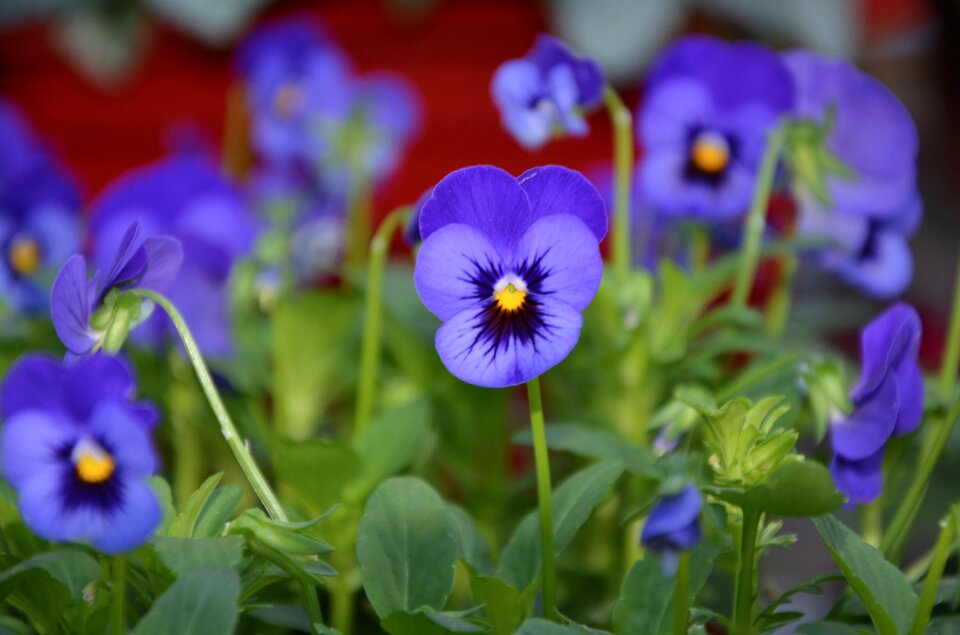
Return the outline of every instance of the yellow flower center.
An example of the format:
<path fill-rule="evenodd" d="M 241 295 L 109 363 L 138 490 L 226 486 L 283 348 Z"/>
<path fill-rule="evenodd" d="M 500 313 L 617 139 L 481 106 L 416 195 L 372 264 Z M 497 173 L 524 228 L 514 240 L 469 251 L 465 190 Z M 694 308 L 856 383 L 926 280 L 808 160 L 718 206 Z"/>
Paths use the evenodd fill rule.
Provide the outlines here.
<path fill-rule="evenodd" d="M 279 88 L 274 98 L 274 108 L 279 116 L 285 118 L 292 116 L 299 105 L 302 98 L 302 90 L 295 84 L 286 84 Z"/>
<path fill-rule="evenodd" d="M 13 241 L 9 250 L 9 261 L 11 266 L 16 273 L 22 276 L 27 276 L 31 275 L 37 271 L 41 264 L 41 253 L 39 244 L 34 240 L 30 238 L 20 238 Z"/>
<path fill-rule="evenodd" d="M 494 299 L 499 309 L 503 311 L 510 312 L 517 311 L 524 305 L 527 294 L 527 288 L 525 283 L 518 276 L 512 275 L 508 275 L 501 279 L 494 288 Z"/>
<path fill-rule="evenodd" d="M 730 150 L 728 142 L 722 135 L 712 132 L 703 132 L 696 137 L 691 149 L 691 160 L 694 166 L 702 172 L 709 174 L 718 174 L 726 168 L 730 160 Z"/>
<path fill-rule="evenodd" d="M 82 440 L 74 449 L 72 458 L 75 464 L 77 475 L 83 482 L 94 484 L 103 482 L 111 477 L 115 470 L 115 462 L 113 458 L 107 451 L 94 441 Z"/>

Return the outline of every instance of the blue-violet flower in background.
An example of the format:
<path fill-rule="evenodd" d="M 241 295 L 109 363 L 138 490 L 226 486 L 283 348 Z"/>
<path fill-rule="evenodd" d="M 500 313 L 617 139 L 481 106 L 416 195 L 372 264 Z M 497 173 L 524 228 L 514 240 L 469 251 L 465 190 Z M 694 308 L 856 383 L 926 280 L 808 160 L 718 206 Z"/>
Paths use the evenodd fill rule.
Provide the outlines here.
<path fill-rule="evenodd" d="M 783 62 L 775 53 L 756 43 L 728 43 L 712 37 L 692 36 L 678 40 L 654 61 L 646 82 L 647 93 L 638 113 L 638 136 L 645 153 L 641 167 L 641 184 L 644 195 L 657 211 L 669 215 L 716 221 L 730 220 L 745 212 L 751 200 L 768 133 L 793 104 L 794 91 L 790 75 Z"/>
<path fill-rule="evenodd" d="M 590 58 L 580 57 L 558 39 L 547 35 L 540 35 L 532 48 L 524 58 L 511 60 L 501 65 L 493 77 L 491 89 L 493 99 L 500 111 L 502 124 L 521 145 L 534 150 L 543 145 L 555 135 L 585 136 L 589 129 L 582 113 L 597 105 L 602 99 L 605 81 L 598 63 Z"/>
<path fill-rule="evenodd" d="M 158 526 L 162 516 L 160 504 L 147 479 L 156 472 L 157 460 L 150 433 L 158 417 L 153 407 L 129 401 L 135 385 L 129 368 L 117 358 L 104 355 L 91 356 L 68 366 L 48 356 L 30 354 L 20 359 L 9 371 L 0 390 L 0 409 L 4 422 L 2 433 L 2 469 L 4 477 L 17 493 L 21 516 L 31 531 L 48 540 L 59 542 L 85 542 L 108 554 L 130 551 L 145 542 Z"/>
<path fill-rule="evenodd" d="M 465 382 L 487 387 L 503 387 L 522 383 L 538 376 L 564 359 L 577 343 L 582 323 L 581 313 L 595 296 L 603 271 L 599 245 L 607 231 L 607 215 L 600 195 L 581 174 L 559 166 L 536 167 L 516 178 L 493 166 L 477 166 L 454 171 L 438 183 L 421 211 L 420 229 L 423 242 L 417 256 L 414 278 L 417 290 L 426 307 L 444 322 L 436 334 L 436 348 L 448 371 Z"/>
<path fill-rule="evenodd" d="M 94 202 L 91 210 L 92 260 L 97 270 L 108 271 L 132 221 L 140 220 L 142 238 L 165 235 L 176 239 L 182 244 L 183 258 L 179 272 L 169 289 L 168 296 L 181 312 L 204 354 L 225 357 L 232 353 L 231 323 L 229 314 L 228 280 L 234 261 L 250 253 L 258 230 L 240 191 L 226 180 L 211 159 L 199 154 L 177 155 L 129 173 L 112 184 Z M 151 345 L 159 345 L 164 338 L 169 322 L 165 315 L 156 312 L 132 335 Z"/>
<path fill-rule="evenodd" d="M 104 326 L 91 325 L 91 319 L 102 304 L 110 291 L 138 286 L 164 293 L 177 275 L 183 256 L 181 245 L 176 239 L 166 236 L 152 236 L 141 241 L 139 221 L 130 224 L 122 239 L 109 268 L 88 282 L 86 259 L 78 253 L 67 260 L 53 284 L 51 294 L 51 318 L 58 336 L 73 356 L 82 356 L 95 351 L 101 346 L 105 335 Z"/>
<path fill-rule="evenodd" d="M 678 493 L 664 497 L 656 504 L 645 522 L 641 535 L 641 543 L 646 547 L 659 553 L 665 574 L 671 575 L 675 572 L 678 552 L 692 548 L 702 537 L 700 518 L 703 505 L 703 496 L 696 487 L 688 486 Z"/>
<path fill-rule="evenodd" d="M 818 131 L 823 149 L 833 159 L 822 176 L 826 199 L 804 187 L 803 179 L 795 179 L 794 193 L 799 205 L 798 231 L 803 235 L 829 239 L 834 245 L 819 254 L 819 263 L 849 283 L 876 297 L 887 298 L 902 294 L 912 279 L 912 259 L 907 240 L 915 231 L 922 217 L 922 203 L 917 192 L 916 175 L 918 135 L 910 114 L 899 100 L 880 82 L 845 61 L 801 50 L 786 53 L 783 57 L 794 78 L 797 92 L 796 117 Z"/>
<path fill-rule="evenodd" d="M 861 333 L 862 364 L 860 380 L 851 393 L 853 411 L 851 415 L 833 422 L 831 426 L 831 439 L 834 455 L 830 468 L 838 489 L 848 497 L 850 503 L 863 504 L 876 499 L 881 494 L 883 483 L 882 465 L 885 446 L 890 439 L 908 434 L 919 426 L 923 416 L 924 400 L 923 376 L 917 360 L 921 338 L 921 322 L 915 310 L 907 304 L 898 303 L 870 322 Z"/>
<path fill-rule="evenodd" d="M 0 99 L 0 299 L 15 312 L 40 313 L 48 308 L 48 291 L 59 266 L 80 247 L 79 194 L 75 186 L 56 163 L 52 154 L 35 136 L 17 109 L 7 101 Z"/>

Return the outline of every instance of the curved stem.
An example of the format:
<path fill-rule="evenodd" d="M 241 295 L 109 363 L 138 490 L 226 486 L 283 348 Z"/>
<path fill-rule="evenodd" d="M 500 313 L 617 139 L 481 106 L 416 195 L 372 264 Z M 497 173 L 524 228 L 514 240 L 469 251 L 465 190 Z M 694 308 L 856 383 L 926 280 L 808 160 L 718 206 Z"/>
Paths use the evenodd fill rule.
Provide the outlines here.
<path fill-rule="evenodd" d="M 121 635 L 125 632 L 124 623 L 124 613 L 126 598 L 126 560 L 124 556 L 119 555 L 112 558 L 112 579 L 110 613 L 110 635 Z"/>
<path fill-rule="evenodd" d="M 396 230 L 404 226 L 411 212 L 410 207 L 402 207 L 394 211 L 382 222 L 373 239 L 370 247 L 365 304 L 365 313 L 361 352 L 360 371 L 353 433 L 355 437 L 365 430 L 373 414 L 380 355 L 382 312 L 382 288 L 385 265 L 391 239 Z"/>
<path fill-rule="evenodd" d="M 556 619 L 556 577 L 553 523 L 551 478 L 539 379 L 535 378 L 527 382 L 527 388 L 534 449 L 540 519 L 542 562 L 543 609 L 545 618 L 552 621 Z"/>
<path fill-rule="evenodd" d="M 931 616 L 941 578 L 947 561 L 952 552 L 956 526 L 954 514 L 950 513 L 946 519 L 935 546 L 933 558 L 930 564 L 921 592 L 915 619 L 909 634 L 914 635 L 923 635 Z"/>
<path fill-rule="evenodd" d="M 948 403 L 952 396 L 960 364 L 960 256 L 958 260 L 955 282 L 954 295 L 951 319 L 946 346 L 944 352 L 940 376 L 939 391 L 940 397 L 943 403 Z"/>
<path fill-rule="evenodd" d="M 686 635 L 688 631 L 690 597 L 689 592 L 690 563 L 691 555 L 687 549 L 680 553 L 676 578 L 672 635 Z"/>
<path fill-rule="evenodd" d="M 767 143 L 754 191 L 752 202 L 745 223 L 740 255 L 741 259 L 740 269 L 730 301 L 733 306 L 745 306 L 753 285 L 759 260 L 767 209 L 777 166 L 784 140 L 784 127 L 778 124 L 768 135 Z"/>
<path fill-rule="evenodd" d="M 760 522 L 760 516 L 758 512 L 744 510 L 740 542 L 738 552 L 738 571 L 735 585 L 732 635 L 752 635 L 756 557 L 756 545 Z"/>
<path fill-rule="evenodd" d="M 614 135 L 613 145 L 614 165 L 615 203 L 611 252 L 614 266 L 619 273 L 626 274 L 631 266 L 631 215 L 630 204 L 634 157 L 633 148 L 633 129 L 631 112 L 623 103 L 616 91 L 609 84 L 604 91 L 604 101 L 610 117 Z"/>
<path fill-rule="evenodd" d="M 128 292 L 153 302 L 164 310 L 170 318 L 179 334 L 206 397 L 220 425 L 221 433 L 234 455 L 251 486 L 271 518 L 285 523 L 288 519 L 277 498 L 253 458 L 248 448 L 240 436 L 222 400 L 194 339 L 182 316 L 176 308 L 165 296 L 147 289 L 135 288 Z"/>

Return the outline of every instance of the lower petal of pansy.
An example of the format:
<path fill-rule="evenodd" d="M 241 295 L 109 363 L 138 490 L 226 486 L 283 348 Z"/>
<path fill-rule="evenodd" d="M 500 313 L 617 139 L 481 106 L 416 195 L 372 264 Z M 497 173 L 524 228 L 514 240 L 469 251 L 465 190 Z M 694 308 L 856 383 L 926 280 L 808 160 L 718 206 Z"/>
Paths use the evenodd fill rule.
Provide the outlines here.
<path fill-rule="evenodd" d="M 904 237 L 893 231 L 878 231 L 872 240 L 871 253 L 864 257 L 854 257 L 843 262 L 837 269 L 841 277 L 851 284 L 878 298 L 892 298 L 900 294 L 908 287 L 913 275 L 913 262 L 911 253 Z"/>
<path fill-rule="evenodd" d="M 883 488 L 883 457 L 884 451 L 882 447 L 878 452 L 862 460 L 849 461 L 839 456 L 835 456 L 830 466 L 830 471 L 838 490 L 848 497 L 850 504 L 862 504 L 871 502 L 879 496 Z"/>
<path fill-rule="evenodd" d="M 529 271 L 535 279 L 527 279 L 526 283 L 539 294 L 563 301 L 581 312 L 589 305 L 596 293 L 603 273 L 603 264 L 595 235 L 580 218 L 570 214 L 555 214 L 536 221 L 527 231 L 518 243 L 515 253 L 524 258 L 521 268 Z"/>
<path fill-rule="evenodd" d="M 894 371 L 900 397 L 900 407 L 894 432 L 894 436 L 901 436 L 911 433 L 919 427 L 923 416 L 924 404 L 924 386 L 923 375 L 914 355 L 913 359 L 904 359 Z"/>
<path fill-rule="evenodd" d="M 875 391 L 854 403 L 854 411 L 850 416 L 831 425 L 831 437 L 833 448 L 838 455 L 849 461 L 862 460 L 874 454 L 884 447 L 894 430 L 900 405 L 900 397 L 893 373 L 889 373 Z"/>
<path fill-rule="evenodd" d="M 422 245 L 418 254 L 414 274 L 414 282 L 421 299 L 427 308 L 442 320 L 446 320 L 476 304 L 478 300 L 490 299 L 478 297 L 475 279 L 488 271 L 496 276 L 503 268 L 503 259 L 490 243 L 479 231 L 468 225 L 458 223 L 447 225 L 433 233 Z M 496 280 L 487 283 L 492 287 Z"/>
<path fill-rule="evenodd" d="M 896 303 L 870 322 L 861 332 L 862 367 L 860 380 L 852 392 L 854 399 L 873 391 L 892 369 L 899 359 L 916 358 L 919 347 L 922 328 L 919 316 L 914 308 L 905 303 Z"/>
<path fill-rule="evenodd" d="M 145 482 L 132 481 L 125 484 L 121 500 L 112 512 L 105 515 L 99 531 L 90 536 L 90 540 L 97 549 L 109 554 L 126 552 L 136 548 L 150 537 L 160 523 L 162 512 L 155 493 Z"/>
<path fill-rule="evenodd" d="M 531 298 L 528 302 L 534 308 L 524 316 L 513 314 L 507 317 L 497 314 L 496 309 L 488 304 L 479 304 L 458 314 L 443 324 L 436 334 L 436 347 L 439 355 L 449 371 L 463 381 L 480 386 L 496 388 L 520 384 L 540 375 L 563 360 L 577 343 L 583 320 L 579 312 L 567 303 L 548 297 Z"/>

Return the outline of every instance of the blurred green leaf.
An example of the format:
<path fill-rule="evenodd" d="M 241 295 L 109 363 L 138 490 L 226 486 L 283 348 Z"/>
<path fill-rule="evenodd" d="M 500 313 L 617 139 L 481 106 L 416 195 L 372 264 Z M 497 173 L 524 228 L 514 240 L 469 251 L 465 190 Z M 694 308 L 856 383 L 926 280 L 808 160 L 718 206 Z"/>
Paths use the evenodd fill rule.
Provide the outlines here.
<path fill-rule="evenodd" d="M 523 593 L 506 582 L 496 577 L 482 575 L 475 570 L 470 569 L 470 585 L 474 598 L 483 605 L 487 620 L 492 627 L 494 635 L 512 635 L 523 621 L 531 604 L 536 587 L 532 585 Z"/>
<path fill-rule="evenodd" d="M 482 573 L 490 573 L 493 569 L 493 563 L 490 550 L 484 538 L 480 533 L 473 519 L 465 509 L 456 505 L 448 504 L 448 508 L 455 527 L 459 548 L 459 558 L 475 570 Z"/>
<path fill-rule="evenodd" d="M 223 476 L 222 471 L 206 479 L 197 490 L 190 495 L 182 511 L 174 518 L 167 531 L 167 536 L 188 538 L 193 536 L 197 520 Z"/>
<path fill-rule="evenodd" d="M 415 611 L 394 613 L 382 622 L 381 626 L 392 635 L 445 635 L 449 633 L 479 633 L 486 632 L 485 629 L 470 621 L 464 619 L 458 615 L 436 611 L 426 608 Z"/>
<path fill-rule="evenodd" d="M 584 635 L 591 632 L 586 629 L 548 621 L 540 618 L 533 618 L 525 621 L 517 632 L 516 630 L 516 635 Z"/>
<path fill-rule="evenodd" d="M 551 450 L 567 451 L 577 455 L 595 459 L 620 461 L 630 472 L 650 478 L 658 478 L 660 473 L 656 466 L 655 458 L 650 450 L 632 444 L 611 431 L 600 428 L 592 428 L 575 424 L 555 423 L 546 425 L 547 443 Z M 528 427 L 513 436 L 514 442 L 532 446 L 532 434 Z"/>
<path fill-rule="evenodd" d="M 344 501 L 344 488 L 356 477 L 360 470 L 360 462 L 354 450 L 345 445 L 323 440 L 307 440 L 298 442 L 288 441 L 275 443 L 273 454 L 273 460 L 281 494 L 284 499 L 301 508 L 308 514 L 316 514 Z"/>
<path fill-rule="evenodd" d="M 133 630 L 131 635 L 168 635 L 176 634 L 231 635 L 237 622 L 240 587 L 238 575 L 232 568 L 220 567 L 208 567 L 189 572 L 179 577 L 157 600 Z"/>
<path fill-rule="evenodd" d="M 382 480 L 399 472 L 411 464 L 418 454 L 427 446 L 430 433 L 431 407 L 426 399 L 417 399 L 411 402 L 382 409 L 360 436 L 353 442 L 353 448 L 361 462 L 359 478 L 350 485 L 354 500 L 361 500 Z"/>
<path fill-rule="evenodd" d="M 211 538 L 220 536 L 223 532 L 227 523 L 233 515 L 243 495 L 243 488 L 236 484 L 228 484 L 215 489 L 204 505 L 194 527 L 193 536 L 197 538 Z"/>
<path fill-rule="evenodd" d="M 428 484 L 414 477 L 395 477 L 382 482 L 368 499 L 358 532 L 356 552 L 367 596 L 377 614 L 384 619 L 401 612 L 411 612 L 423 607 L 442 609 L 453 588 L 455 564 L 459 547 L 454 522 L 445 502 Z"/>
<path fill-rule="evenodd" d="M 833 479 L 826 467 L 815 461 L 809 461 L 798 455 L 791 455 L 782 460 L 765 481 L 749 490 L 729 489 L 717 489 L 710 492 L 717 497 L 745 509 L 764 512 L 779 516 L 794 517 L 807 517 L 828 514 L 840 508 L 845 500 L 844 496 L 836 490 Z"/>
<path fill-rule="evenodd" d="M 178 577 L 191 571 L 208 567 L 225 567 L 234 568 L 242 561 L 244 541 L 241 536 L 228 536 L 220 538 L 184 538 L 160 537 L 154 543 L 154 548 L 162 563 Z"/>

